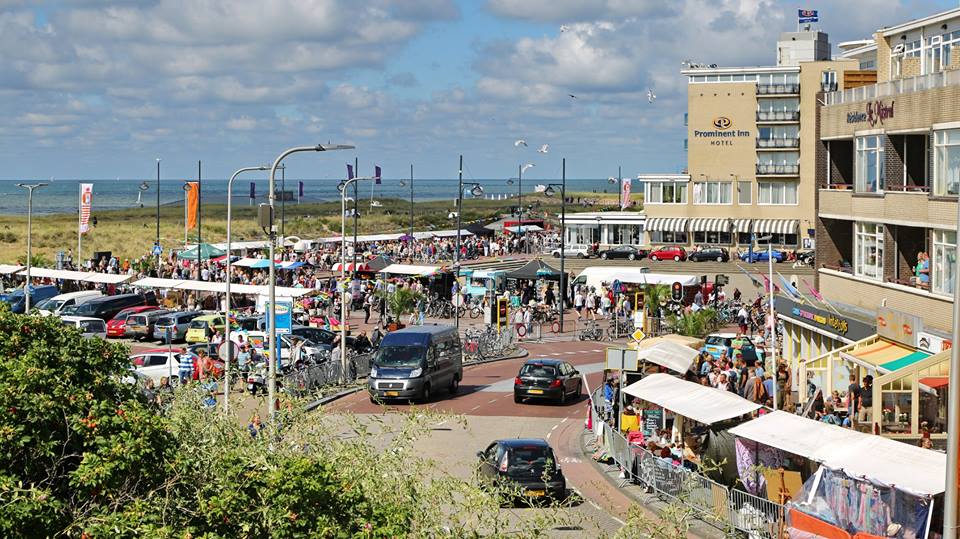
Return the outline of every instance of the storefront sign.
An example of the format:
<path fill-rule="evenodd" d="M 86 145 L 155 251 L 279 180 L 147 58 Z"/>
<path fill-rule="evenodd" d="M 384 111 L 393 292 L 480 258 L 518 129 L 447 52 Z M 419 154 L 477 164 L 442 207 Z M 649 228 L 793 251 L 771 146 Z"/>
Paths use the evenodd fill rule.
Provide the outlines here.
<path fill-rule="evenodd" d="M 850 124 L 866 122 L 871 128 L 878 124 L 883 125 L 885 119 L 889 119 L 894 117 L 894 108 L 895 100 L 887 104 L 880 100 L 867 103 L 865 111 L 855 111 L 847 113 L 847 123 Z"/>
<path fill-rule="evenodd" d="M 722 146 L 733 145 L 733 141 L 725 139 L 744 137 L 752 137 L 751 131 L 733 129 L 733 121 L 728 117 L 720 116 L 713 119 L 712 124 L 714 129 L 706 131 L 694 130 L 694 138 L 702 138 L 717 139 L 709 141 L 711 146 Z"/>
<path fill-rule="evenodd" d="M 795 320 L 822 329 L 824 334 L 835 335 L 853 341 L 862 339 L 875 333 L 873 326 L 862 321 L 837 314 L 833 312 L 803 304 L 778 296 L 776 300 L 776 308 L 780 317 L 788 321 Z"/>
<path fill-rule="evenodd" d="M 879 307 L 877 317 L 877 334 L 881 337 L 919 349 L 918 342 L 918 334 L 923 331 L 923 324 L 922 319 L 918 316 L 903 312 L 886 307 Z"/>
<path fill-rule="evenodd" d="M 952 341 L 933 334 L 922 331 L 918 333 L 918 348 L 925 351 L 935 354 L 952 348 Z"/>

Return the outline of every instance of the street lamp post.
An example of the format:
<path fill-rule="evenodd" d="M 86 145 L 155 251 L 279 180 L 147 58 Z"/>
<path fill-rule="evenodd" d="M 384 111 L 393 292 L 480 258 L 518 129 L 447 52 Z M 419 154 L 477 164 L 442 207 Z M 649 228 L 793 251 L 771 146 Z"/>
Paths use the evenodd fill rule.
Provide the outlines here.
<path fill-rule="evenodd" d="M 757 239 L 760 241 L 766 240 L 767 244 L 768 260 L 768 281 L 769 303 L 769 314 L 767 318 L 770 326 L 772 363 L 771 367 L 773 374 L 773 409 L 776 410 L 778 405 L 777 370 L 778 371 L 776 343 L 776 322 L 774 310 L 774 295 L 773 272 L 772 245 L 772 235 L 767 235 Z"/>
<path fill-rule="evenodd" d="M 156 208 L 156 232 L 155 247 L 160 246 L 160 168 L 161 158 L 156 158 L 157 174 L 157 180 L 156 178 L 157 185 Z M 161 255 L 159 249 L 155 249 L 157 259 L 156 260 L 156 269 L 157 277 L 160 277 L 160 267 Z"/>
<path fill-rule="evenodd" d="M 275 240 L 276 228 L 274 222 L 275 192 L 275 173 L 284 158 L 294 153 L 313 151 L 318 152 L 351 149 L 355 147 L 348 145 L 318 145 L 313 146 L 295 147 L 287 149 L 276 158 L 270 170 L 268 190 L 269 220 L 268 236 L 269 240 L 268 258 L 270 262 L 269 267 L 268 297 L 269 301 L 269 312 L 267 316 L 269 324 L 268 343 L 271 355 L 268 373 L 268 411 L 271 419 L 276 411 L 276 367 L 280 357 L 272 357 L 277 354 L 276 339 L 276 321 Z"/>
<path fill-rule="evenodd" d="M 461 153 L 459 157 L 458 184 L 458 193 L 456 215 L 456 236 L 454 260 L 454 278 L 457 285 L 457 289 L 459 294 L 459 280 L 461 241 L 463 190 L 463 157 Z M 459 330 L 459 305 L 456 298 L 451 298 L 454 305 L 454 309 L 455 327 Z M 471 193 L 475 196 L 479 196 L 483 194 L 483 189 L 480 185 L 475 183 L 471 189 Z"/>
<path fill-rule="evenodd" d="M 346 238 L 345 234 L 346 226 L 346 198 L 349 186 L 353 183 L 355 190 L 359 180 L 373 180 L 373 177 L 355 177 L 341 181 L 338 187 L 341 194 L 341 266 L 339 287 L 341 307 L 340 334 L 340 344 L 342 373 L 346 381 L 349 363 L 346 352 L 346 327 L 349 314 L 346 294 L 347 290 L 346 271 Z M 354 255 L 353 272 L 356 272 L 356 235 L 353 247 Z M 357 204 L 355 196 L 354 201 L 354 212 L 356 212 Z"/>
<path fill-rule="evenodd" d="M 949 375 L 947 421 L 947 466 L 945 499 L 943 523 L 943 538 L 948 539 L 956 539 L 957 535 L 958 505 L 958 472 L 957 462 L 960 451 L 960 406 L 960 367 L 960 349 L 957 345 L 960 341 L 960 285 L 954 278 L 952 338 L 954 345 L 951 351 L 951 367 Z M 960 242 L 957 243 L 956 254 L 960 256 Z M 958 237 L 960 237 L 960 221 L 958 221 Z M 874 403 L 874 410 L 878 409 L 879 403 Z M 958 205 L 958 214 L 960 214 L 960 205 Z"/>
<path fill-rule="evenodd" d="M 559 323 L 560 333 L 563 334 L 566 294 L 565 253 L 565 210 L 566 206 L 565 185 L 565 158 L 562 159 L 562 181 L 559 185 L 561 192 L 561 228 L 560 233 L 561 237 L 560 248 L 560 277 L 558 294 L 560 298 L 560 312 Z M 549 184 L 544 192 L 545 196 L 554 196 L 556 184 Z"/>
<path fill-rule="evenodd" d="M 28 190 L 28 219 L 27 242 L 26 269 L 26 280 L 24 288 L 24 293 L 25 303 L 24 314 L 28 314 L 30 309 L 31 297 L 30 287 L 31 287 L 32 249 L 32 202 L 34 190 L 49 185 L 45 183 L 31 184 L 18 183 L 17 186 Z"/>
<path fill-rule="evenodd" d="M 225 302 L 226 336 L 227 340 L 226 355 L 224 367 L 224 412 L 229 412 L 230 371 L 233 355 L 233 344 L 230 338 L 231 285 L 232 277 L 232 261 L 231 257 L 232 237 L 232 187 L 235 180 L 240 174 L 250 171 L 264 171 L 270 168 L 266 166 L 243 167 L 234 173 L 228 181 L 227 192 L 226 259 L 226 293 Z"/>

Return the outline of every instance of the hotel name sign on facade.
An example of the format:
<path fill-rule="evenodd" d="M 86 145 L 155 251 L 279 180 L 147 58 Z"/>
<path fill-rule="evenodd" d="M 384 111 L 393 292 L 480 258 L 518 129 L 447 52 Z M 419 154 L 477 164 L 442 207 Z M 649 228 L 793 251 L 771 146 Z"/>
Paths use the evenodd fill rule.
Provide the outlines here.
<path fill-rule="evenodd" d="M 747 130 L 743 130 L 733 129 L 733 121 L 729 118 L 724 116 L 720 116 L 713 119 L 713 125 L 714 129 L 705 131 L 699 130 L 693 130 L 694 138 L 716 139 L 710 141 L 710 145 L 715 146 L 733 146 L 733 141 L 728 139 L 744 137 L 752 137 L 751 131 Z"/>

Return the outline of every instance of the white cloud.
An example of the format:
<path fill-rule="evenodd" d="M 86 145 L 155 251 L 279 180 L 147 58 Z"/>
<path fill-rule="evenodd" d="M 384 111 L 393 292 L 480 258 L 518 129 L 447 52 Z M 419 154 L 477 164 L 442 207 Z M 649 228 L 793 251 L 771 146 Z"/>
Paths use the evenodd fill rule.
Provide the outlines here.
<path fill-rule="evenodd" d="M 243 117 L 233 118 L 227 121 L 226 125 L 228 129 L 242 131 L 254 130 L 257 126 L 257 120 L 248 116 L 241 116 Z"/>
<path fill-rule="evenodd" d="M 498 15 L 541 22 L 550 22 L 565 23 L 581 21 L 592 21 L 606 18 L 645 17 L 656 17 L 671 13 L 675 4 L 681 4 L 677 1 L 649 0 L 596 0 L 592 1 L 576 0 L 488 0 L 487 7 Z"/>

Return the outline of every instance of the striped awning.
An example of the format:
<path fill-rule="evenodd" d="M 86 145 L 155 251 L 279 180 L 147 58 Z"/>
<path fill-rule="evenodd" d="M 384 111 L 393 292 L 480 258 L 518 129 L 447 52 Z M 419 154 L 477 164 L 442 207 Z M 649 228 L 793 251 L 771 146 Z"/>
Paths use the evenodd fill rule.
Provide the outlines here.
<path fill-rule="evenodd" d="M 674 232 L 686 232 L 688 218 L 648 218 L 646 222 L 646 230 L 649 231 Z"/>
<path fill-rule="evenodd" d="M 749 233 L 751 227 L 752 219 L 734 219 L 734 225 L 736 229 L 739 233 Z"/>
<path fill-rule="evenodd" d="M 690 232 L 728 232 L 729 230 L 728 219 L 724 218 L 696 218 L 690 220 Z"/>
<path fill-rule="evenodd" d="M 761 236 L 769 234 L 791 234 L 796 233 L 799 224 L 799 220 L 781 219 L 758 219 L 754 221 L 754 234 Z"/>

